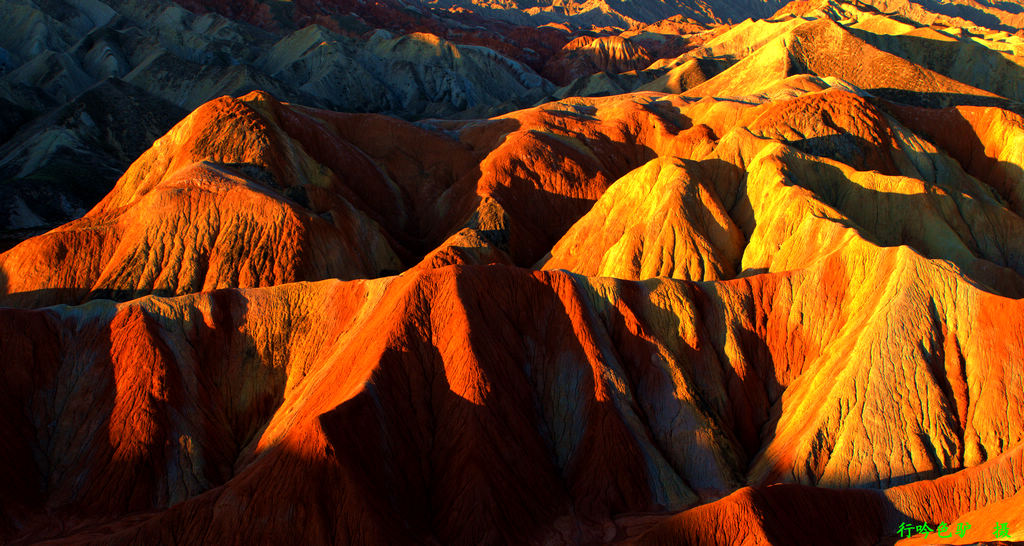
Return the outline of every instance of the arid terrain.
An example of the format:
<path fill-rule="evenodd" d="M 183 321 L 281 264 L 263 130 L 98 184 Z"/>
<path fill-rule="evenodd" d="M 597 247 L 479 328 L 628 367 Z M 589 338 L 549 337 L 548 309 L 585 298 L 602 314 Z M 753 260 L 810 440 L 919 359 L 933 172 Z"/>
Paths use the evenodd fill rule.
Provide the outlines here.
<path fill-rule="evenodd" d="M 803 545 L 1024 544 L 1024 0 L 553 0 L 156 0 L 0 0 L 0 470 L 0 544 L 476 544 Z"/>

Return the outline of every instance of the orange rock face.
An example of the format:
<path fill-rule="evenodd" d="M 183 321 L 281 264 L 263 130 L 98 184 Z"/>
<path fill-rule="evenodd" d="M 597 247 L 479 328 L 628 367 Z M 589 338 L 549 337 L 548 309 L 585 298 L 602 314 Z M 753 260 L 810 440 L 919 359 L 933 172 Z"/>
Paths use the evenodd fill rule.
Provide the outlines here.
<path fill-rule="evenodd" d="M 644 90 L 601 97 L 567 97 L 487 119 L 406 121 L 382 115 L 331 112 L 285 103 L 264 92 L 216 99 L 195 110 L 136 160 L 102 201 L 81 217 L 0 255 L 0 543 L 605 544 L 960 544 L 1024 540 L 1024 134 L 1010 75 L 1019 38 L 1005 31 L 920 25 L 858 3 L 796 4 L 773 19 L 718 28 L 681 56 L 643 68 L 663 75 Z M 572 41 L 561 61 L 617 71 L 638 52 L 623 36 Z M 991 59 L 992 74 L 939 64 L 954 49 L 970 59 Z M 917 526 L 971 527 L 964 536 L 925 536 Z M 943 42 L 943 47 L 907 49 L 916 39 Z M 680 21 L 636 29 L 664 33 Z"/>
<path fill-rule="evenodd" d="M 284 105 L 259 92 L 240 99 L 218 99 L 192 113 L 133 164 L 108 196 L 81 219 L 19 245 L 0 258 L 7 294 L 5 305 L 33 307 L 105 297 L 123 300 L 147 293 L 173 295 L 232 286 L 255 287 L 305 280 L 375 277 L 409 267 L 463 226 L 481 231 L 517 264 L 530 265 L 543 255 L 572 222 L 581 217 L 614 179 L 658 154 L 695 145 L 693 139 L 677 137 L 687 120 L 655 109 L 674 102 L 651 96 L 624 96 L 576 105 L 555 103 L 484 122 L 440 122 L 434 131 L 380 116 L 329 113 Z"/>

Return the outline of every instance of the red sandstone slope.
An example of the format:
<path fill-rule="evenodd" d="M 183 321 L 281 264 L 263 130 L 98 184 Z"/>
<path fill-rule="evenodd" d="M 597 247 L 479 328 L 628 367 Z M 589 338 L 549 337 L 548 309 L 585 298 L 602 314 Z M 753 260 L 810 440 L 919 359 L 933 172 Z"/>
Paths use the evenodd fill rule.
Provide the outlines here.
<path fill-rule="evenodd" d="M 967 543 L 990 538 L 986 527 L 1008 521 L 1012 540 L 1024 540 L 1020 508 L 1024 471 L 1024 312 L 1024 220 L 1021 213 L 1024 124 L 1000 75 L 934 68 L 956 51 L 973 59 L 982 46 L 1012 65 L 1012 36 L 989 33 L 939 51 L 938 60 L 901 48 L 934 30 L 833 2 L 804 19 L 748 22 L 718 33 L 681 58 L 655 66 L 686 93 L 637 92 L 597 98 L 567 98 L 487 119 L 408 122 L 380 115 L 335 113 L 279 102 L 265 93 L 218 99 L 199 108 L 137 160 L 107 197 L 84 217 L 0 254 L 0 461 L 0 541 L 18 543 L 593 544 L 740 544 L 895 543 L 899 523 L 973 523 Z M 598 38 L 591 59 L 616 70 L 628 43 Z M 426 37 L 419 41 L 457 58 L 453 45 Z"/>
<path fill-rule="evenodd" d="M 652 97 L 617 97 L 578 105 L 557 103 L 482 122 L 437 123 L 446 133 L 379 116 L 339 114 L 283 105 L 258 92 L 240 100 L 221 98 L 196 111 L 157 143 L 128 170 L 111 193 L 83 218 L 25 242 L 0 257 L 7 305 L 38 306 L 102 296 L 124 299 L 147 293 L 180 294 L 229 286 L 261 286 L 301 280 L 370 277 L 406 268 L 463 227 L 483 232 L 519 265 L 533 264 L 591 206 L 611 181 L 658 154 L 686 154 L 692 142 L 675 137 L 687 121 L 652 110 Z"/>
<path fill-rule="evenodd" d="M 744 469 L 770 461 L 773 471 L 822 485 L 887 483 L 974 464 L 1020 442 L 1021 374 L 1003 363 L 1022 358 L 1024 347 L 1004 337 L 1021 325 L 992 318 L 1020 316 L 1017 302 L 985 293 L 907 250 L 875 250 L 843 253 L 798 273 L 772 274 L 710 286 L 663 280 L 636 283 L 498 268 L 446 268 L 370 282 L 306 284 L 121 304 L 97 302 L 82 308 L 3 312 L 7 325 L 33 324 L 9 350 L 3 385 L 11 453 L 42 453 L 6 468 L 9 482 L 42 495 L 6 500 L 23 537 L 43 538 L 55 529 L 40 509 L 77 514 L 83 525 L 63 531 L 89 536 L 91 524 L 142 510 L 167 511 L 118 523 L 104 542 L 174 540 L 239 543 L 288 537 L 306 542 L 363 543 L 436 539 L 442 543 L 588 541 L 614 536 L 615 518 L 641 512 L 676 510 L 727 494 L 744 482 Z M 1019 465 L 996 471 L 979 503 L 995 503 L 1021 481 Z M 848 406 L 879 418 L 856 421 L 810 408 Z M 857 454 L 880 441 L 896 446 L 865 467 Z M 779 454 L 757 447 L 771 439 L 796 448 Z M 885 341 L 890 326 L 906 333 L 899 343 Z M 314 507 L 279 519 L 282 506 Z M 43 490 L 25 478 L 38 475 L 54 485 Z M 960 386 L 964 378 L 990 386 L 981 391 Z M 941 515 L 955 518 L 976 505 L 968 504 Z M 849 353 L 865 355 L 857 367 L 847 367 Z M 875 518 L 869 535 L 877 537 L 884 522 Z M 870 260 L 871 275 L 856 276 Z M 971 321 L 969 335 L 956 326 Z M 820 452 L 822 438 L 834 448 Z M 238 529 L 240 520 L 260 523 Z"/>
<path fill-rule="evenodd" d="M 316 543 L 605 541 L 637 535 L 647 527 L 637 515 L 680 512 L 641 540 L 723 541 L 708 524 L 748 528 L 752 540 L 812 540 L 822 528 L 804 530 L 783 515 L 797 505 L 870 541 L 892 535 L 900 513 L 923 521 L 1007 517 L 1022 478 L 1017 464 L 994 463 L 1019 447 L 1023 406 L 1017 300 L 1024 263 L 1015 238 L 1022 222 L 999 197 L 1011 184 L 955 145 L 965 138 L 933 138 L 929 128 L 959 111 L 906 109 L 799 75 L 776 84 L 792 98 L 758 103 L 645 95 L 557 102 L 484 122 L 434 122 L 431 130 L 381 116 L 334 114 L 280 104 L 265 95 L 213 102 L 157 143 L 88 217 L 3 254 L 9 300 L 28 306 L 87 297 L 78 293 L 16 287 L 91 272 L 61 255 L 86 236 L 108 249 L 128 290 L 158 291 L 209 263 L 205 283 L 218 271 L 246 271 L 247 256 L 263 257 L 265 276 L 217 278 L 218 286 L 281 286 L 28 311 L 2 310 L 6 360 L 2 388 L 7 431 L 4 537 L 18 540 L 248 542 L 266 538 Z M 301 283 L 295 260 L 277 249 L 315 250 L 318 243 L 280 231 L 278 214 L 255 215 L 259 202 L 304 219 L 328 203 L 334 230 L 359 217 L 414 265 L 413 245 L 437 246 L 412 272 L 373 281 Z M 501 267 L 449 268 L 448 263 L 505 263 L 553 246 L 552 257 L 590 223 L 640 236 L 578 243 L 612 273 L 582 262 L 551 267 L 632 278 L 667 274 L 661 265 L 701 258 L 707 266 L 676 268 L 672 275 L 711 283 L 655 279 L 639 282 Z M 237 231 L 214 229 L 213 241 L 257 242 L 268 251 L 237 253 L 192 237 L 134 239 L 139 232 L 167 237 L 167 221 L 201 231 L 235 218 L 267 223 L 266 237 L 230 239 Z M 1013 114 L 989 107 L 956 128 L 989 147 L 1021 130 Z M 899 487 L 872 494 L 767 487 L 778 482 L 828 487 Z M 942 504 L 951 494 L 912 482 L 946 474 L 944 487 L 970 491 L 970 501 Z M 149 215 L 150 201 L 197 216 Z M 679 245 L 702 237 L 721 255 Z M 364 226 L 348 256 L 366 257 Z M 621 241 L 640 241 L 641 267 L 635 261 Z M 672 226 L 672 238 L 645 233 L 660 224 Z M 853 504 L 858 510 L 844 521 L 831 514 Z M 26 258 L 53 255 L 49 271 Z M 974 466 L 990 478 L 960 480 Z M 221 185 L 226 198 L 202 207 Z"/>
<path fill-rule="evenodd" d="M 1 257 L 6 292 L 13 295 L 7 303 L 30 306 L 82 300 L 99 294 L 123 299 L 150 292 L 180 294 L 228 286 L 256 286 L 335 276 L 346 278 L 374 276 L 384 269 L 398 269 L 400 262 L 393 244 L 377 222 L 354 205 L 361 197 L 344 191 L 342 180 L 313 161 L 306 152 L 252 108 L 239 101 L 225 97 L 200 108 L 161 139 L 128 170 L 111 193 L 85 217 L 18 246 Z M 365 189 L 376 173 L 372 165 L 351 148 L 347 156 L 336 156 L 334 160 L 350 168 L 345 176 L 360 175 Z"/>

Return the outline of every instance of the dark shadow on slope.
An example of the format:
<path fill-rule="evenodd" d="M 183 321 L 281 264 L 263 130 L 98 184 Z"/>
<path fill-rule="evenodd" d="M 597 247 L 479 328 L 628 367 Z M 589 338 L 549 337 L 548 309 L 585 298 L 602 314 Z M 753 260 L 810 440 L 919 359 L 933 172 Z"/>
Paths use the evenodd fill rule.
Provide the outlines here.
<path fill-rule="evenodd" d="M 962 469 L 964 464 L 965 436 L 965 429 L 969 426 L 967 412 L 969 403 L 967 389 L 966 361 L 956 337 L 956 332 L 950 332 L 933 298 L 928 305 L 932 326 L 931 331 L 938 334 L 937 339 L 930 339 L 930 347 L 925 345 L 925 340 L 918 340 L 918 350 L 928 365 L 929 373 L 942 394 L 940 413 L 947 418 L 946 423 L 956 435 L 958 452 L 956 469 Z M 941 468 L 948 464 L 939 458 L 929 438 L 921 438 L 921 444 L 931 447 L 927 452 L 935 466 Z M 946 341 L 952 339 L 952 346 Z M 950 352 L 946 352 L 950 348 L 954 349 Z"/>
<path fill-rule="evenodd" d="M 941 123 L 929 125 L 922 123 L 919 115 L 912 111 L 886 102 L 879 102 L 877 106 L 956 161 L 964 171 L 990 187 L 1001 197 L 1018 216 L 1024 217 L 1024 200 L 1014 195 L 1015 186 L 1024 180 L 1024 167 L 1011 162 L 1001 161 L 987 155 L 987 147 L 982 141 L 971 124 L 959 110 L 949 110 L 933 114 L 943 115 Z M 1024 105 L 1018 105 L 1010 111 L 1018 115 L 1024 114 Z"/>
<path fill-rule="evenodd" d="M 1000 243 L 986 240 L 978 242 L 977 237 L 985 235 L 980 229 L 989 227 L 990 236 L 1001 235 L 985 221 L 967 224 L 970 233 L 959 233 L 960 241 L 978 260 L 964 261 L 941 253 L 905 230 L 895 235 L 886 231 L 879 223 L 878 215 L 868 214 L 875 207 L 842 207 L 839 203 L 878 203 L 887 205 L 890 211 L 935 211 L 935 218 L 950 225 L 950 231 L 954 230 L 953 225 L 964 218 L 949 219 L 941 214 L 941 195 L 929 191 L 930 184 L 925 183 L 925 193 L 909 195 L 868 189 L 847 180 L 837 168 L 818 163 L 813 170 L 830 172 L 824 179 L 836 181 L 834 186 L 823 188 L 795 181 L 799 185 L 814 193 L 817 199 L 843 213 L 850 219 L 841 223 L 856 230 L 866 239 L 880 246 L 889 247 L 905 245 L 909 246 L 926 258 L 946 260 L 957 265 L 965 277 L 974 285 L 983 290 L 1004 296 L 1017 298 L 1024 296 L 1024 262 L 1016 263 Z M 796 148 L 821 149 L 834 149 L 840 146 L 827 140 L 847 140 L 841 135 L 820 137 L 813 143 L 792 143 Z M 975 199 L 969 195 L 959 195 L 951 188 L 942 188 L 948 192 L 952 203 L 958 204 L 958 199 Z M 992 254 L 998 250 L 1002 255 Z"/>
<path fill-rule="evenodd" d="M 919 36 L 893 35 L 880 36 L 870 32 L 854 28 L 847 28 L 850 33 L 875 47 L 894 55 L 905 58 L 919 65 L 965 84 L 1017 101 L 1024 100 L 1024 87 L 1019 83 L 1024 77 L 1024 67 L 1008 59 L 1005 54 L 990 49 L 969 39 L 949 41 L 928 38 Z M 965 68 L 965 61 L 967 65 L 984 63 L 988 70 L 971 72 Z"/>
<path fill-rule="evenodd" d="M 548 286 L 511 268 L 458 268 L 467 273 L 457 277 L 458 306 L 466 313 L 465 322 L 450 324 L 431 322 L 431 333 L 410 321 L 381 359 L 363 393 L 319 419 L 340 466 L 361 480 L 360 487 L 383 497 L 373 500 L 388 520 L 406 522 L 409 536 L 434 537 L 443 544 L 524 544 L 547 540 L 554 536 L 587 537 L 600 532 L 590 527 L 617 513 L 648 508 L 651 499 L 645 465 L 611 401 L 599 399 L 583 348 L 573 332 L 572 320 Z M 564 405 L 566 412 L 546 413 Z M 579 385 L 566 379 L 579 375 Z M 404 420 L 408 426 L 394 426 Z"/>
<path fill-rule="evenodd" d="M 5 294 L 0 294 L 0 307 L 23 309 L 36 309 L 60 304 L 77 305 L 84 303 L 88 289 L 69 287 L 65 288 L 49 288 L 17 292 Z M 112 299 L 116 301 L 127 301 L 133 298 L 126 293 L 118 294 L 113 292 L 109 298 L 100 299 Z"/>
<path fill-rule="evenodd" d="M 1016 3 L 1010 1 L 992 0 L 975 0 L 977 3 L 1013 14 L 1017 14 L 1024 13 L 1024 7 Z"/>
<path fill-rule="evenodd" d="M 884 533 L 879 495 L 868 491 L 836 491 L 793 484 L 778 484 L 754 489 L 760 514 L 763 518 L 765 535 L 770 544 L 870 544 L 877 537 Z M 808 514 L 812 509 L 815 515 L 810 517 L 800 517 Z"/>
<path fill-rule="evenodd" d="M 736 444 L 742 449 L 736 462 L 737 482 L 743 484 L 750 465 L 774 436 L 779 417 L 776 402 L 786 389 L 779 384 L 774 374 L 776 362 L 770 348 L 759 333 L 744 328 L 735 330 L 731 333 L 724 330 L 727 318 L 724 308 L 705 290 L 695 288 L 692 292 L 694 302 L 699 312 L 697 316 L 699 331 L 710 343 L 722 377 L 722 388 L 727 392 L 727 405 L 722 413 L 716 412 L 725 432 L 735 436 Z M 739 353 L 734 359 L 725 352 L 730 336 L 734 336 L 733 340 Z M 745 306 L 754 306 L 750 300 L 744 302 Z M 763 328 L 759 323 L 755 328 Z"/>
<path fill-rule="evenodd" d="M 88 349 L 95 352 L 95 360 L 79 369 L 73 384 L 89 384 L 90 404 L 77 411 L 61 412 L 64 406 L 83 396 L 71 389 L 61 393 L 64 399 L 59 401 L 55 388 L 41 407 L 32 407 L 28 399 L 21 402 L 20 414 L 35 415 L 34 422 L 25 424 L 32 428 L 33 438 L 20 448 L 35 459 L 49 463 L 34 469 L 40 483 L 23 489 L 5 500 L 7 504 L 23 514 L 9 539 L 19 538 L 13 544 L 30 543 L 62 536 L 68 531 L 65 521 L 74 512 L 101 512 L 116 504 L 130 504 L 130 491 L 116 499 L 108 495 L 116 485 L 109 475 L 103 477 L 107 483 L 97 484 L 89 472 L 104 458 L 112 460 L 116 448 L 112 445 L 109 421 L 113 413 L 115 386 L 114 367 L 110 360 L 112 337 L 110 323 L 80 326 L 76 338 L 87 341 Z M 0 312 L 19 316 L 17 324 L 5 324 L 0 335 L 19 339 L 20 344 L 31 346 L 39 336 L 51 335 L 49 353 L 7 354 L 7 367 L 44 370 L 41 376 L 47 380 L 41 385 L 30 384 L 21 385 L 21 392 L 2 392 L 4 398 L 32 397 L 55 382 L 69 379 L 58 375 L 67 364 L 61 360 L 66 347 L 55 330 L 48 324 L 40 324 L 36 317 L 48 315 L 47 311 L 5 310 Z M 57 442 L 70 440 L 59 436 L 59 432 L 68 429 L 90 436 L 89 449 L 79 454 L 69 452 Z M 80 494 L 69 497 L 69 480 L 56 480 L 57 475 L 68 470 L 61 467 L 74 463 L 89 468 L 81 471 Z M 19 505 L 18 496 L 39 499 L 39 505 Z M 94 497 L 90 485 L 102 490 L 98 498 Z M 63 496 L 62 502 L 55 503 L 53 497 Z M 84 458 L 84 462 L 74 461 L 75 455 Z M 140 491 L 147 485 L 139 482 Z M 44 510 L 46 504 L 57 504 Z M 129 464 L 118 468 L 123 472 Z"/>
<path fill-rule="evenodd" d="M 446 368 L 457 363 L 445 362 L 438 349 L 423 339 L 414 339 L 412 347 L 387 349 L 365 390 L 318 419 L 340 471 L 350 478 L 348 483 L 383 521 L 393 522 L 401 534 L 418 542 L 434 540 L 442 544 L 530 544 L 552 534 L 556 519 L 572 514 L 572 506 L 557 469 L 552 465 L 549 447 L 542 444 L 535 416 L 523 395 L 523 378 L 504 363 L 480 363 L 485 380 L 491 385 L 483 404 L 473 403 L 452 390 Z M 396 426 L 405 419 L 407 426 Z"/>
<path fill-rule="evenodd" d="M 109 78 L 92 86 L 67 103 L 22 125 L 12 137 L 0 147 L 0 200 L 7 205 L 0 208 L 0 232 L 8 239 L 50 229 L 82 215 L 108 193 L 122 174 L 151 144 L 185 116 L 187 112 L 133 85 L 118 79 Z"/>
<path fill-rule="evenodd" d="M 609 336 L 611 350 L 621 369 L 633 403 L 633 408 L 642 423 L 646 438 L 670 466 L 683 483 L 697 495 L 697 504 L 720 498 L 743 483 L 742 472 L 747 462 L 743 435 L 746 421 L 736 422 L 746 417 L 748 408 L 736 409 L 744 404 L 744 400 L 730 400 L 725 404 L 705 388 L 732 390 L 732 377 L 719 378 L 716 368 L 722 367 L 716 342 L 702 343 L 697 347 L 681 343 L 679 353 L 650 331 L 646 322 L 637 318 L 644 317 L 673 331 L 685 320 L 695 319 L 698 338 L 713 340 L 707 333 L 701 320 L 704 310 L 696 317 L 680 317 L 649 302 L 648 282 L 621 281 L 616 284 L 616 305 L 595 315 L 593 322 L 602 336 Z M 736 452 L 727 448 L 721 451 L 725 458 L 719 468 L 701 467 L 705 483 L 691 483 L 693 461 L 679 458 L 680 446 L 675 444 L 679 436 L 666 426 L 666 416 L 677 412 L 695 412 L 708 420 L 709 424 Z M 693 395 L 693 401 L 681 401 L 675 388 L 681 379 Z M 693 285 L 689 282 L 664 279 L 663 282 L 683 285 L 684 292 L 691 293 Z M 581 298 L 590 298 L 581 284 L 577 289 Z M 687 420 L 685 425 L 696 426 L 694 422 Z M 662 351 L 670 351 L 667 359 Z M 721 486 L 710 484 L 719 481 Z"/>
<path fill-rule="evenodd" d="M 37 461 L 48 461 L 50 466 L 40 468 L 41 486 L 19 490 L 17 496 L 38 495 L 46 506 L 23 506 L 18 528 L 8 537 L 16 544 L 80 535 L 80 539 L 107 542 L 116 533 L 184 501 L 188 501 L 233 479 L 240 461 L 284 399 L 285 369 L 270 367 L 268 355 L 258 355 L 252 339 L 240 329 L 236 312 L 247 304 L 236 290 L 210 293 L 209 324 L 199 319 L 179 331 L 167 331 L 155 316 L 140 305 L 124 307 L 106 323 L 99 314 L 78 324 L 73 337 L 60 335 L 59 327 L 51 330 L 59 336 L 50 349 L 53 359 L 45 359 L 39 348 L 27 358 L 8 361 L 10 365 L 28 367 L 39 382 L 24 390 L 36 399 L 22 411 L 35 417 L 32 451 Z M 0 334 L 32 339 L 50 330 L 28 321 L 16 328 L 4 327 Z M 33 317 L 50 311 L 0 311 Z M 176 352 L 165 342 L 167 338 L 183 341 Z"/>
<path fill-rule="evenodd" d="M 395 142 L 399 149 L 393 150 L 374 142 L 367 142 L 345 135 L 351 126 L 366 123 L 358 115 L 311 111 L 303 108 L 283 108 L 278 124 L 309 156 L 332 171 L 332 190 L 380 225 L 387 236 L 398 243 L 397 248 L 405 268 L 411 267 L 461 227 L 459 223 L 471 215 L 476 205 L 475 190 L 481 175 L 479 161 L 502 142 L 498 137 L 487 150 L 471 150 L 457 140 L 457 134 L 438 128 L 396 120 L 376 124 L 403 137 L 397 129 L 405 129 L 410 133 L 421 136 L 420 142 L 408 137 Z M 500 135 L 512 133 L 519 129 L 519 121 L 512 119 L 484 121 L 486 129 Z M 451 160 L 451 164 L 430 160 L 430 153 L 438 153 Z M 325 118 L 334 127 L 322 127 L 317 117 Z M 446 201 L 439 207 L 438 200 L 443 196 Z M 397 191 L 397 201 L 391 197 Z"/>
<path fill-rule="evenodd" d="M 988 13 L 973 6 L 962 3 L 942 2 L 935 0 L 914 0 L 914 2 L 922 6 L 929 11 L 950 17 L 955 17 L 967 20 L 977 25 L 985 27 L 993 30 L 1000 30 L 1012 33 L 1018 29 L 1003 24 L 996 15 Z M 1007 2 L 1002 2 L 999 4 L 1007 4 Z M 992 6 L 1002 8 L 1002 6 Z"/>
<path fill-rule="evenodd" d="M 704 546 L 727 544 L 832 544 L 846 546 L 873 546 L 885 532 L 884 498 L 876 491 L 836 491 L 795 484 L 779 484 L 739 489 L 724 499 L 679 513 L 665 519 L 641 537 L 635 544 L 646 546 L 667 546 L 681 544 Z"/>
<path fill-rule="evenodd" d="M 545 113 L 554 117 L 588 121 L 600 121 L 598 118 L 594 117 L 597 112 L 597 108 L 591 105 L 583 104 L 567 104 L 567 109 L 563 110 L 545 109 Z"/>
<path fill-rule="evenodd" d="M 526 275 L 516 268 L 475 268 L 474 275 L 460 275 L 458 291 L 463 301 L 480 303 L 466 307 L 468 325 L 488 324 L 490 329 L 471 328 L 468 336 L 482 370 L 502 392 L 492 401 L 501 403 L 508 429 L 525 438 L 517 442 L 533 451 L 533 456 L 551 461 L 545 472 L 554 473 L 573 507 L 573 513 L 583 521 L 595 521 L 624 512 L 638 512 L 653 509 L 647 464 L 637 444 L 646 439 L 634 437 L 622 412 L 612 398 L 624 398 L 609 390 L 607 375 L 595 373 L 603 368 L 618 376 L 614 363 L 594 353 L 595 347 L 585 348 L 578 335 L 584 330 L 591 343 L 602 344 L 602 326 L 572 279 L 563 273 L 546 273 L 550 281 L 541 281 L 541 274 Z M 633 397 L 639 395 L 633 386 L 628 386 Z M 478 301 L 486 294 L 487 305 Z M 510 282 L 516 282 L 519 288 L 513 290 Z M 643 415 L 634 404 L 632 410 Z"/>
<path fill-rule="evenodd" d="M 868 88 L 867 91 L 880 98 L 897 103 L 928 108 L 946 108 L 954 106 L 978 106 L 995 107 L 1010 110 L 1018 110 L 1022 107 L 1020 103 L 1001 97 L 990 97 L 958 93 L 928 92 L 922 92 L 891 88 Z"/>
<path fill-rule="evenodd" d="M 536 104 L 541 104 L 552 101 L 575 97 L 600 97 L 609 96 L 632 92 L 660 77 L 664 72 L 660 70 L 632 70 L 627 72 L 617 73 L 602 71 L 576 78 L 565 86 L 558 89 L 555 94 L 549 95 Z"/>
<path fill-rule="evenodd" d="M 588 191 L 587 185 L 602 178 L 607 185 L 601 192 L 627 173 L 658 156 L 650 147 L 633 142 L 615 142 L 602 135 L 592 138 L 581 135 L 572 135 L 566 138 L 577 138 L 587 151 L 579 151 L 562 137 L 535 131 L 528 135 L 543 145 L 528 148 L 532 155 L 512 158 L 503 168 L 511 184 L 495 186 L 491 191 L 492 195 L 502 206 L 512 220 L 509 235 L 510 255 L 517 266 L 529 268 L 545 255 L 568 230 L 575 223 L 589 211 L 600 196 L 589 197 L 573 197 L 572 193 L 582 194 Z M 674 120 L 662 118 L 667 125 L 675 124 Z M 652 110 L 650 115 L 662 117 L 657 111 Z"/>
<path fill-rule="evenodd" d="M 731 219 L 742 232 L 747 242 L 756 226 L 756 220 L 753 208 L 746 191 L 747 171 L 743 168 L 721 159 L 712 158 L 699 161 L 700 170 Z M 741 259 L 732 265 L 734 271 L 740 272 Z"/>
<path fill-rule="evenodd" d="M 719 56 L 700 57 L 696 58 L 699 67 L 701 71 L 707 79 L 711 79 L 736 64 L 740 60 L 732 55 L 717 55 Z"/>
<path fill-rule="evenodd" d="M 0 369 L 0 433 L 6 438 L 0 445 L 0 458 L 4 463 L 0 468 L 0 540 L 5 543 L 17 534 L 24 521 L 24 514 L 41 510 L 46 502 L 47 481 L 45 459 L 42 455 L 40 423 L 45 417 L 40 415 L 36 383 L 51 383 L 56 375 L 57 367 L 54 361 L 58 357 L 59 338 L 46 314 L 0 309 L 0 348 L 3 352 L 3 365 Z"/>
<path fill-rule="evenodd" d="M 509 253 L 515 264 L 521 267 L 529 268 L 544 256 L 570 228 L 577 221 L 590 211 L 597 199 L 575 198 L 537 189 L 535 195 L 541 199 L 525 201 L 519 196 L 518 188 L 499 187 L 493 194 L 495 198 L 504 205 L 511 218 L 523 218 L 528 207 L 537 212 L 537 223 L 512 220 L 507 236 L 500 238 L 507 241 Z"/>
<path fill-rule="evenodd" d="M 874 144 L 861 137 L 844 132 L 839 132 L 835 134 L 791 140 L 780 140 L 784 143 L 806 154 L 831 159 L 847 165 L 859 171 L 876 171 L 888 175 L 900 174 L 890 154 L 892 150 Z"/>
<path fill-rule="evenodd" d="M 741 432 L 741 438 L 749 455 L 748 464 L 745 470 L 749 473 L 749 464 L 757 459 L 757 454 L 761 451 L 774 439 L 782 409 L 779 401 L 787 387 L 779 384 L 775 373 L 777 369 L 775 356 L 761 334 L 747 329 L 741 329 L 737 335 L 740 350 L 749 370 L 741 377 L 731 365 L 722 366 L 727 374 L 730 391 L 734 389 L 746 393 L 756 393 L 754 400 L 748 399 L 752 402 L 759 399 L 764 392 L 764 412 L 755 420 L 751 422 L 748 429 Z M 804 344 L 802 340 L 789 340 L 792 345 Z M 795 330 L 792 335 L 798 335 Z"/>

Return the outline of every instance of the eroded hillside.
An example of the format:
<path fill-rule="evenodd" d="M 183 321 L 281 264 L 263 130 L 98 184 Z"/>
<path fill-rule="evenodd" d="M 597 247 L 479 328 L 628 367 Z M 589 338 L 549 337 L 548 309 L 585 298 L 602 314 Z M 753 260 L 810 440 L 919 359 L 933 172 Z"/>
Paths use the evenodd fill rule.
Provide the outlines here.
<path fill-rule="evenodd" d="M 681 19 L 563 41 L 536 70 L 495 52 L 430 35 L 375 31 L 361 46 L 421 74 L 424 48 L 513 95 L 527 74 L 550 88 L 536 102 L 491 115 L 422 117 L 325 110 L 263 90 L 215 98 L 197 106 L 138 156 L 90 211 L 0 253 L 0 458 L 0 538 L 11 543 L 599 544 L 919 544 L 937 540 L 900 526 L 971 524 L 967 534 L 941 538 L 947 544 L 1024 540 L 1021 500 L 1024 483 L 1024 133 L 1021 38 L 1009 32 L 1016 3 L 961 2 L 936 11 L 927 3 L 844 2 L 795 2 L 769 18 L 683 33 Z M 270 67 L 325 74 L 359 54 L 304 49 L 330 31 L 307 26 L 261 54 Z M 267 28 L 287 20 L 268 11 Z"/>

